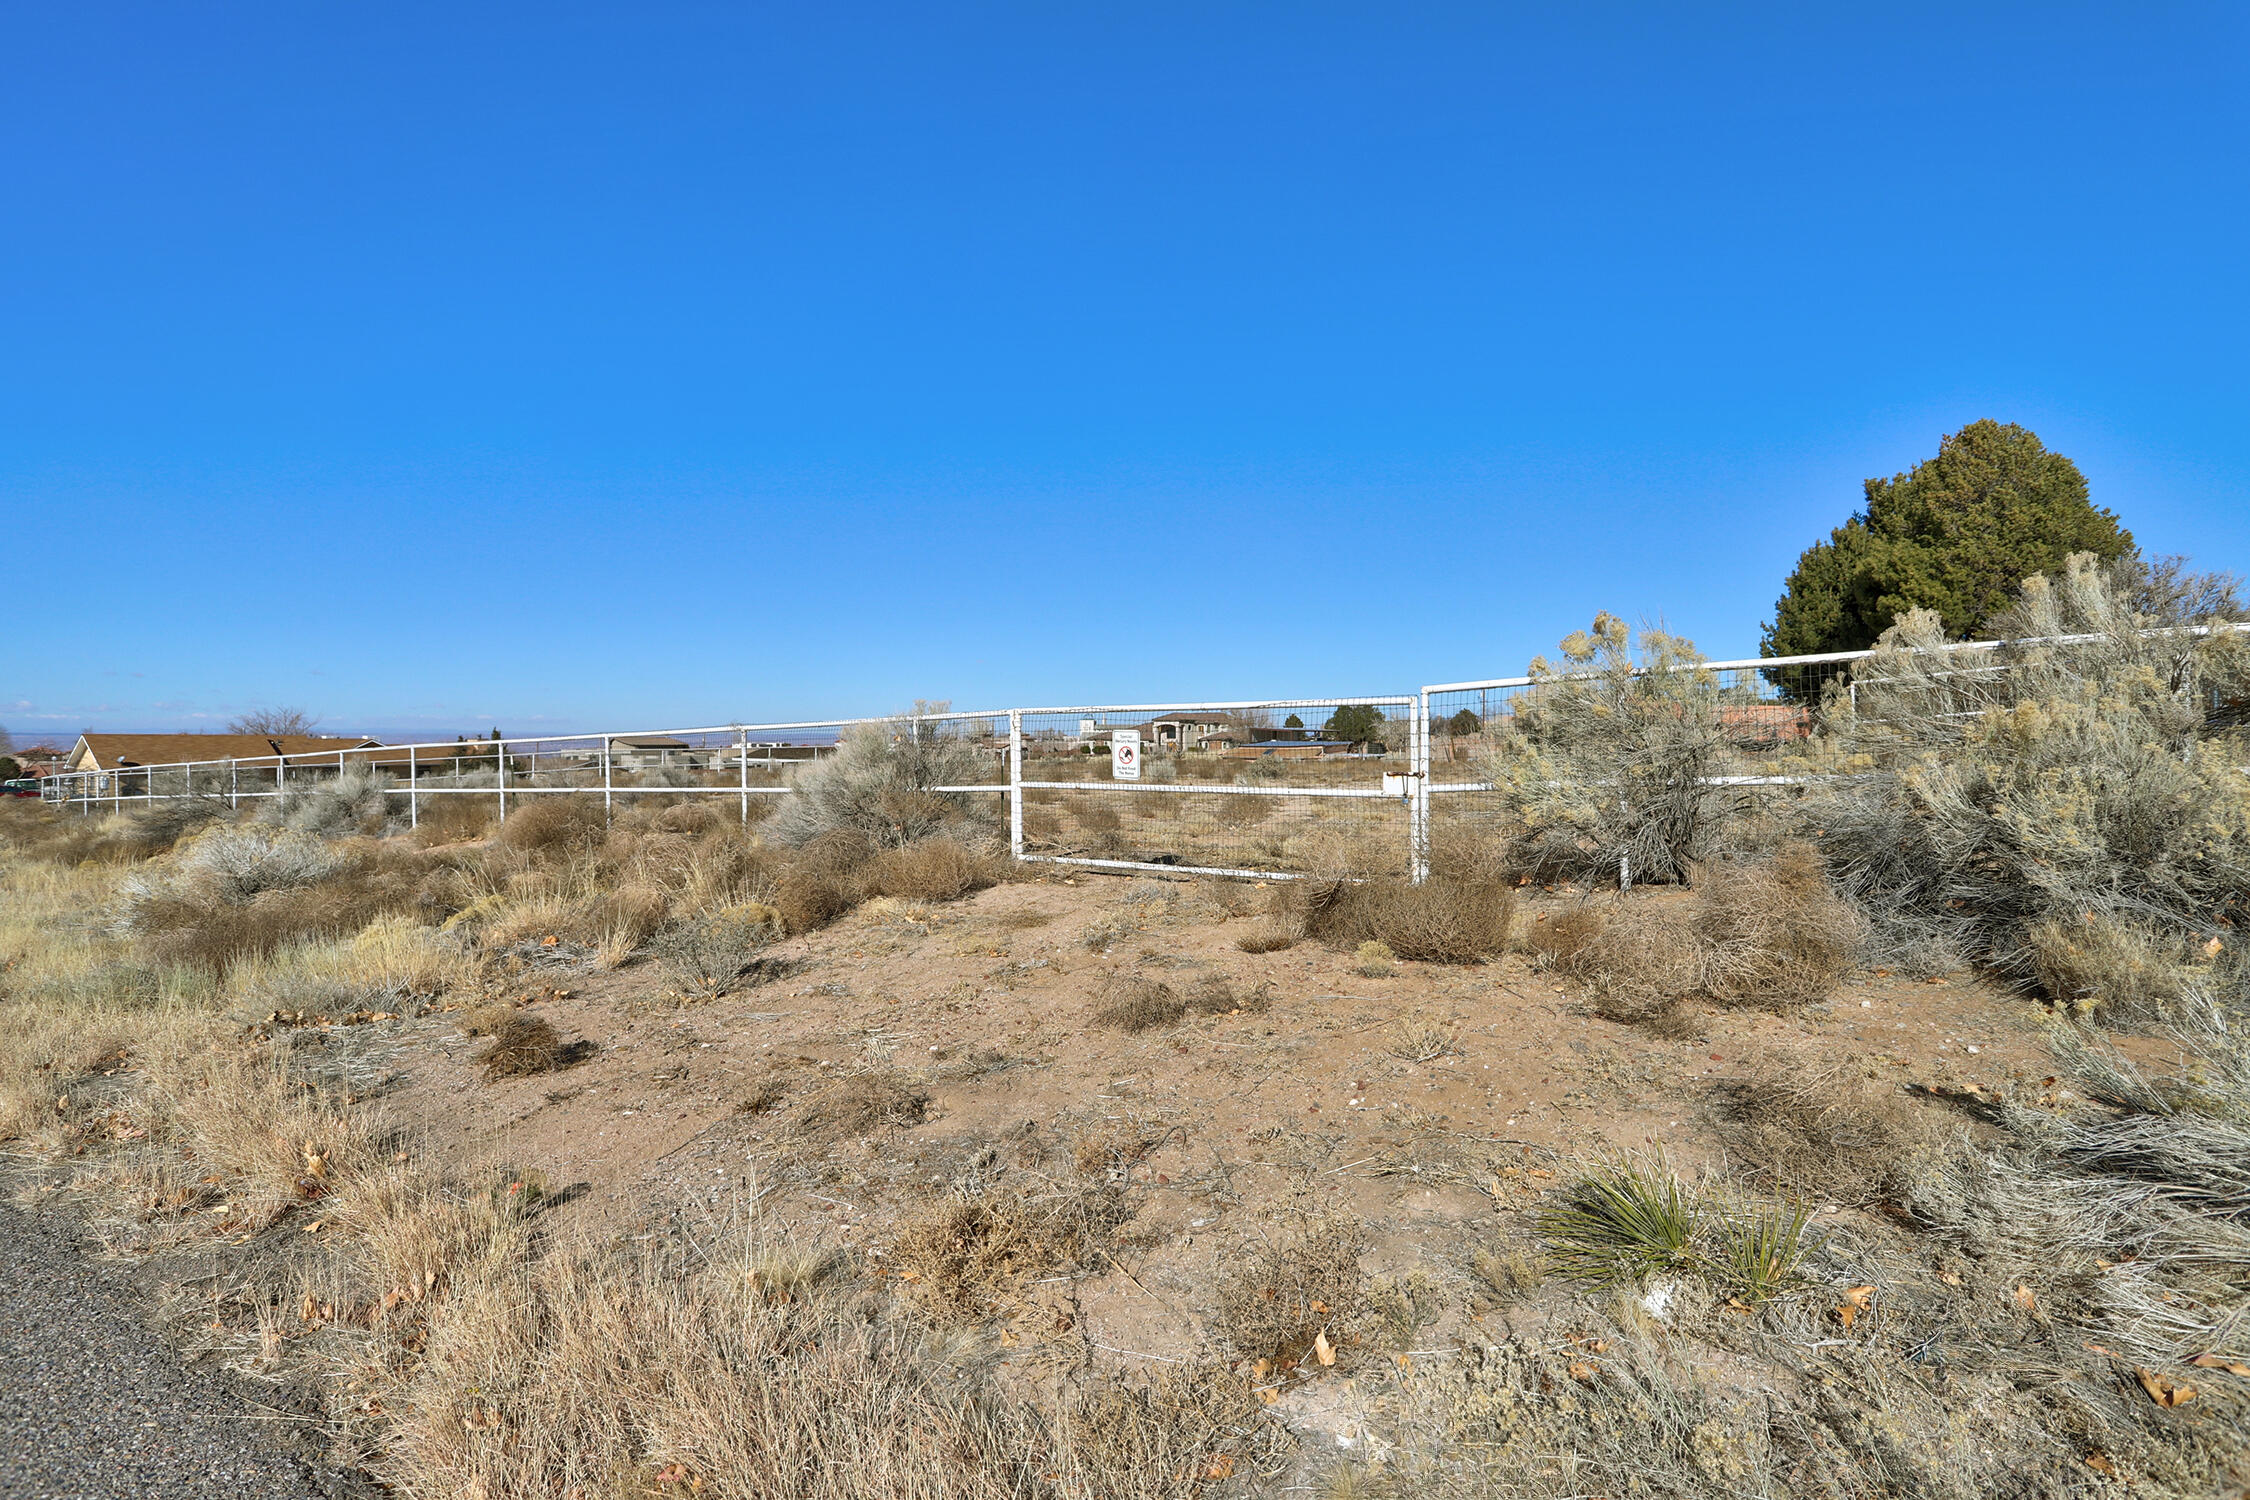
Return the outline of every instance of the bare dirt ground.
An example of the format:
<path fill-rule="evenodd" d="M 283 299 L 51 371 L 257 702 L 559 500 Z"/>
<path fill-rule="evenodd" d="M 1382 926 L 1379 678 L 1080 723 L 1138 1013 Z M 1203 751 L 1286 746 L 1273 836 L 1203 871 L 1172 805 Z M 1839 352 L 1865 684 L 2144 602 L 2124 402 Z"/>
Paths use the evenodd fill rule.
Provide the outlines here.
<path fill-rule="evenodd" d="M 766 1241 L 846 1251 L 869 1275 L 881 1275 L 902 1217 L 1030 1143 L 1105 1145 L 1134 1210 L 1113 1251 L 1029 1288 L 999 1341 L 1073 1366 L 1226 1359 L 1212 1316 L 1213 1279 L 1265 1235 L 1284 1205 L 1330 1207 L 1365 1221 L 1369 1275 L 1458 1289 L 1477 1251 L 1529 1243 L 1523 1217 L 1575 1160 L 1618 1147 L 1661 1147 L 1684 1169 L 1718 1164 L 1729 1085 L 1777 1050 L 1858 1059 L 1944 1103 L 2002 1094 L 2032 1103 L 2053 1087 L 2038 1008 L 1998 996 L 1964 976 L 1929 983 L 1871 975 L 1797 1015 L 1701 1007 L 1674 1040 L 1599 1018 L 1519 957 L 1469 967 L 1400 963 L 1389 977 L 1366 977 L 1354 957 L 1307 943 L 1262 956 L 1238 950 L 1243 900 L 1191 882 L 1093 876 L 1004 885 L 941 907 L 876 901 L 828 929 L 773 947 L 757 986 L 699 1001 L 651 962 L 602 973 L 561 944 L 524 964 L 505 998 L 592 1049 L 564 1071 L 486 1082 L 458 1012 L 294 1032 L 299 1047 L 348 1049 L 380 1075 L 382 1108 L 449 1159 L 517 1178 L 534 1171 L 563 1203 L 556 1220 L 605 1238 L 680 1235 L 753 1214 Z M 1094 991 L 1118 973 L 1160 981 L 1180 993 L 1223 979 L 1235 1004 L 1133 1034 L 1096 1025 Z M 805 1105 L 870 1072 L 927 1099 L 894 1121 L 838 1130 L 807 1128 Z M 1401 1341 L 1436 1350 L 1459 1340 L 1475 1297 L 1441 1296 L 1437 1318 Z M 1307 1384 L 1283 1396 L 1299 1425 L 1322 1426 L 1322 1389 Z M 1814 1204 L 1816 1226 L 1860 1215 L 1852 1204 Z M 1530 900 L 1517 921 L 1531 924 L 1567 897 Z"/>

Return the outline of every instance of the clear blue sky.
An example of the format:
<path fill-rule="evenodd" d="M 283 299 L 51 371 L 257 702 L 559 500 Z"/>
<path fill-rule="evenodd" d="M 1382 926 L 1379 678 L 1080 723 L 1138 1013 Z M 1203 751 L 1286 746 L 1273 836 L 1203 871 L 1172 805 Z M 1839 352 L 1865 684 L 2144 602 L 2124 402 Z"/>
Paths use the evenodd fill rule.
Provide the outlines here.
<path fill-rule="evenodd" d="M 2246 27 L 2241 6 L 1257 6 L 1253 5 L 31 5 L 0 9 L 0 581 L 15 644 L 0 656 L 0 721 L 21 735 L 210 725 L 251 704 L 304 704 L 338 729 L 657 725 L 891 710 L 926 696 L 970 706 L 1369 692 L 1513 671 L 1600 609 L 1663 617 L 1714 655 L 1749 654 L 1796 554 L 1856 508 L 1863 478 L 1905 469 L 1979 416 L 2024 422 L 2076 461 L 2146 547 L 2250 571 Z"/>

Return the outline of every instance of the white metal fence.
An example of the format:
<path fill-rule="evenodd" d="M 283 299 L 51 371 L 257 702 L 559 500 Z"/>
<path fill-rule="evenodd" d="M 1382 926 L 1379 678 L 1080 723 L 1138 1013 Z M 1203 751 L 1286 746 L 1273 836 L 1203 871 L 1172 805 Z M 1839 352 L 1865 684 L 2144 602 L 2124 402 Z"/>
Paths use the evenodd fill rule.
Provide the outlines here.
<path fill-rule="evenodd" d="M 845 735 L 863 727 L 950 741 L 979 773 L 929 790 L 975 806 L 986 797 L 1016 859 L 1101 868 L 1293 879 L 1317 868 L 1340 840 L 1416 882 L 1428 874 L 1433 823 L 1472 822 L 1499 815 L 1498 792 L 1478 771 L 1520 707 L 1555 680 L 1521 676 L 1427 686 L 1400 694 L 1202 703 L 1023 708 L 580 735 L 458 740 L 318 753 L 63 772 L 41 783 L 48 801 L 88 813 L 192 796 L 242 804 L 301 794 L 352 769 L 386 775 L 409 824 L 507 811 L 541 795 L 599 796 L 606 812 L 643 797 L 731 799 L 745 825 L 769 813 L 801 769 L 833 754 Z M 1853 665 L 1874 653 L 1852 652 L 1703 664 L 1737 765 L 1725 780 L 1749 786 L 1795 784 L 1778 766 L 1815 730 L 1830 688 L 1849 694 Z M 1135 739 L 1141 752 L 1130 768 L 1112 766 L 1117 744 Z M 1979 642 L 1952 649 L 1988 651 L 2001 643 Z"/>

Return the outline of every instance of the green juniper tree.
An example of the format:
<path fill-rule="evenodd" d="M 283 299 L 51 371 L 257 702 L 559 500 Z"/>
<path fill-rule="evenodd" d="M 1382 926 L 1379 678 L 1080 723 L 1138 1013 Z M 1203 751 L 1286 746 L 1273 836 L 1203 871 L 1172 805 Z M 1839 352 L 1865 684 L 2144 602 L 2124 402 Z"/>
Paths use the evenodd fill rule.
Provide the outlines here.
<path fill-rule="evenodd" d="M 1971 638 L 2012 603 L 2025 577 L 2060 572 L 2065 557 L 2082 552 L 2110 562 L 2133 552 L 2133 539 L 2109 510 L 2092 505 L 2084 477 L 2068 457 L 2048 451 L 2029 429 L 1986 419 L 1943 437 L 1938 454 L 1903 475 L 1865 481 L 1866 507 L 1803 553 L 1763 634 L 1762 655 L 1776 656 L 1865 649 L 1909 609 L 1934 611 L 1951 639 Z"/>

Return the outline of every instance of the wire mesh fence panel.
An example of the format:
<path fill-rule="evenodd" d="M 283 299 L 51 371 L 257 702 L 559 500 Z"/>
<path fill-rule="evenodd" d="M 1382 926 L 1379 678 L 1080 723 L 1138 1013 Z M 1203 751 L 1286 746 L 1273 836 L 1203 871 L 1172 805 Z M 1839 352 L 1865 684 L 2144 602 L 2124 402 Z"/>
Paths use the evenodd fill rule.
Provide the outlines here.
<path fill-rule="evenodd" d="M 1291 875 L 1337 870 L 1406 874 L 1410 857 L 1410 802 L 1400 782 L 1410 767 L 1416 699 L 1402 696 L 1332 700 L 1028 710 L 1020 712 L 1022 818 L 1017 850 L 1024 858 L 1114 865 Z M 1133 752 L 1120 762 L 1120 745 Z"/>
<path fill-rule="evenodd" d="M 825 816 L 852 819 L 880 838 L 938 826 L 1005 839 L 1017 857 L 1122 867 L 1288 876 L 1328 873 L 1422 877 L 1477 840 L 1522 831 L 1527 799 L 1560 787 L 1583 800 L 1650 795 L 1653 762 L 1677 766 L 1697 796 L 1775 802 L 1840 769 L 1831 732 L 1851 713 L 1860 725 L 1910 689 L 1913 712 L 1971 715 L 2011 702 L 2016 643 L 1961 643 L 1897 679 L 1871 677 L 1870 653 L 1680 665 L 1654 674 L 1616 658 L 1606 668 L 1438 685 L 1408 695 L 955 712 L 941 703 L 886 717 L 624 732 L 472 738 L 235 760 L 82 769 L 46 779 L 42 795 L 83 812 L 125 811 L 180 797 L 223 798 L 236 808 L 302 797 L 349 776 L 416 827 L 436 818 L 465 837 L 528 805 L 564 795 L 599 801 L 603 814 L 697 802 L 755 824 L 795 808 L 774 830 L 799 838 Z M 807 823 L 812 801 L 832 806 Z"/>

